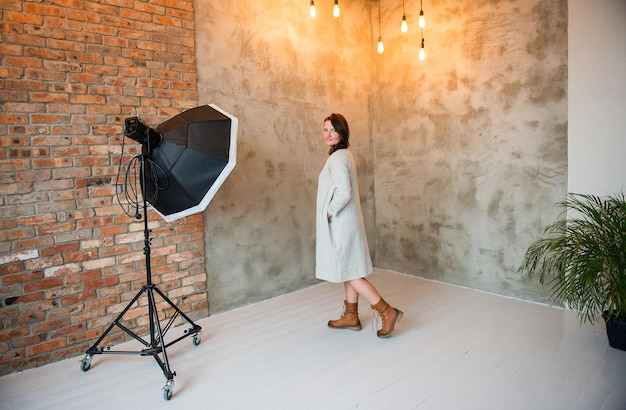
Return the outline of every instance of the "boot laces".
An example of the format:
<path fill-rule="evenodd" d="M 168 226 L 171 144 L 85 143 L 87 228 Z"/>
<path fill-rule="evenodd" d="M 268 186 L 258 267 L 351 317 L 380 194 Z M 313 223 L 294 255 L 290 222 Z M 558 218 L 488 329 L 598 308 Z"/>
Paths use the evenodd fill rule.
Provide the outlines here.
<path fill-rule="evenodd" d="M 346 315 L 347 311 L 347 306 L 346 308 L 345 304 L 341 311 L 340 319 L 338 320 L 344 319 Z"/>
<path fill-rule="evenodd" d="M 371 312 L 372 316 L 372 320 L 371 323 L 373 331 L 377 331 L 380 328 L 382 328 L 382 326 L 378 326 L 382 323 L 383 327 L 384 325 L 384 320 L 380 314 L 374 309 L 373 308 Z"/>

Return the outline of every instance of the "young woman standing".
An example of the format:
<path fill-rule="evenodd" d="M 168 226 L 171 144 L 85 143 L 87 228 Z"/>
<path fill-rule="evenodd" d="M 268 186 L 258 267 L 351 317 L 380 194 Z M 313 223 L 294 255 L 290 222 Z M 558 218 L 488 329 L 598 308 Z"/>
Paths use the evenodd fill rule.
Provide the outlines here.
<path fill-rule="evenodd" d="M 377 331 L 377 336 L 383 338 L 388 337 L 402 317 L 403 312 L 391 306 L 383 299 L 378 291 L 366 278 L 373 270 L 363 220 L 354 158 L 349 150 L 349 127 L 345 118 L 340 114 L 333 113 L 324 120 L 323 139 L 329 147 L 329 156 L 320 174 L 318 182 L 316 216 L 316 278 L 335 283 L 343 283 L 345 292 L 344 311 L 340 319 L 328 321 L 328 327 L 336 329 L 362 330 L 358 314 L 358 299 L 361 295 L 382 318 L 382 328 Z"/>

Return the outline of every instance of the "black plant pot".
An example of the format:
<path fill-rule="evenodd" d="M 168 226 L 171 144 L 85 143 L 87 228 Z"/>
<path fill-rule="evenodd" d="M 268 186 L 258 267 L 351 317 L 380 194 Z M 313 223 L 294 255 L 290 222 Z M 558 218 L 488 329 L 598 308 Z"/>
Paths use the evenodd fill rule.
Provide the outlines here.
<path fill-rule="evenodd" d="M 614 348 L 626 351 L 626 320 L 617 319 L 615 318 L 605 318 L 606 327 L 609 345 Z"/>

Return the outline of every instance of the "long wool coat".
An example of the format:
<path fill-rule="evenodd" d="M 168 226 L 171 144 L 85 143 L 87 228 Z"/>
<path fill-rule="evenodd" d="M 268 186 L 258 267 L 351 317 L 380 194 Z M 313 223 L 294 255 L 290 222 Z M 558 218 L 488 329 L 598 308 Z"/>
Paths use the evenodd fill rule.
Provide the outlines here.
<path fill-rule="evenodd" d="M 326 281 L 338 283 L 367 276 L 373 271 L 362 214 L 354 159 L 349 149 L 339 149 L 329 156 L 319 176 L 318 184 L 316 214 L 316 277 Z M 332 214 L 330 220 L 326 217 L 328 213 Z"/>

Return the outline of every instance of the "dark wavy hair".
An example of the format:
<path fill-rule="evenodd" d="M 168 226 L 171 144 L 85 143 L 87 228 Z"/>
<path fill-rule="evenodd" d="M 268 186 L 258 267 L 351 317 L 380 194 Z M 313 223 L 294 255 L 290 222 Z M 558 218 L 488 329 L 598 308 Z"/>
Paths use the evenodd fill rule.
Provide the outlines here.
<path fill-rule="evenodd" d="M 324 119 L 324 124 L 326 121 L 330 121 L 335 131 L 339 134 L 340 138 L 339 142 L 331 147 L 329 150 L 329 155 L 340 149 L 345 149 L 349 147 L 349 139 L 350 133 L 348 123 L 344 116 L 338 113 L 333 113 Z"/>

